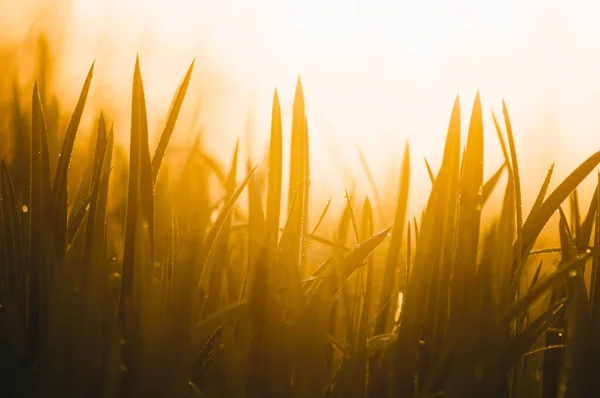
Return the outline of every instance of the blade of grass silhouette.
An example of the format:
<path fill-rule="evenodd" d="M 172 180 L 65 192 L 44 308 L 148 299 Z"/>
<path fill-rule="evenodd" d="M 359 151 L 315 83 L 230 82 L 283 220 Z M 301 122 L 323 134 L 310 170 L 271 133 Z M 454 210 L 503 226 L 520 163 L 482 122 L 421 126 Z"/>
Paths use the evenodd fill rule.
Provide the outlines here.
<path fill-rule="evenodd" d="M 155 184 L 157 179 L 159 170 L 169 142 L 175 127 L 189 84 L 195 63 L 195 58 L 191 64 L 183 80 L 178 88 L 172 103 L 167 119 L 166 125 L 161 136 L 152 160 L 152 173 L 153 183 Z"/>
<path fill-rule="evenodd" d="M 598 190 L 595 188 L 594 193 L 587 212 L 585 217 L 581 225 L 578 238 L 578 249 L 583 250 L 589 246 L 592 235 L 592 231 L 597 210 L 598 210 Z"/>
<path fill-rule="evenodd" d="M 217 218 L 207 236 L 201 250 L 201 258 L 203 262 L 199 279 L 198 286 L 202 287 L 206 284 L 210 271 L 208 265 L 211 264 L 210 259 L 215 242 L 222 228 L 234 205 L 257 168 L 254 167 L 233 194 L 228 201 Z"/>
<path fill-rule="evenodd" d="M 550 183 L 554 168 L 554 163 L 552 163 L 547 173 L 545 180 L 544 180 L 532 207 L 532 208 L 528 216 L 530 218 L 538 211 L 543 203 L 547 193 L 548 188 Z"/>
<path fill-rule="evenodd" d="M 344 257 L 342 262 L 339 266 L 340 276 L 341 280 L 345 280 L 357 269 L 362 266 L 364 261 L 387 237 L 390 229 L 386 229 L 379 232 L 357 245 L 353 250 Z M 320 296 L 318 292 L 328 285 L 328 284 L 324 279 L 318 286 L 312 295 L 312 298 Z M 326 277 L 326 279 L 334 279 L 338 277 L 335 272 L 330 272 Z M 337 292 L 329 292 L 330 297 L 333 297 Z"/>
<path fill-rule="evenodd" d="M 319 218 L 312 231 L 308 236 L 307 239 L 314 239 L 316 233 L 318 229 L 325 217 L 330 207 L 332 198 L 329 198 L 326 202 L 325 207 Z"/>
<path fill-rule="evenodd" d="M 487 180 L 483 186 L 482 193 L 482 205 L 486 205 L 487 201 L 491 195 L 499 180 L 505 167 L 505 164 L 502 164 L 496 172 Z"/>
<path fill-rule="evenodd" d="M 522 252 L 518 251 L 518 245 L 513 246 L 514 256 L 512 268 L 514 284 L 520 279 L 524 262 L 520 261 L 529 251 L 533 245 L 536 239 L 552 215 L 567 198 L 570 194 L 583 180 L 600 162 L 600 152 L 596 152 L 585 161 L 578 167 L 564 180 L 559 185 L 540 206 L 538 210 L 530 214 L 525 221 L 521 230 Z"/>
<path fill-rule="evenodd" d="M 499 318 L 498 325 L 505 325 L 517 316 L 522 314 L 527 309 L 539 298 L 549 290 L 558 284 L 562 282 L 565 277 L 567 277 L 570 272 L 582 266 L 593 254 L 597 254 L 597 250 L 594 250 L 576 257 L 562 265 L 561 268 L 555 271 L 542 280 L 537 283 L 532 289 L 524 294 L 518 302 L 517 302 Z"/>
<path fill-rule="evenodd" d="M 279 234 L 279 226 L 281 210 L 282 180 L 282 129 L 280 105 L 277 91 L 275 91 L 273 99 L 270 142 L 269 153 L 269 164 L 267 196 L 266 223 L 267 246 L 270 254 L 274 252 L 277 245 Z"/>
<path fill-rule="evenodd" d="M 403 236 L 406 219 L 406 214 L 408 203 L 410 180 L 410 149 L 407 142 L 404 149 L 403 161 L 398 183 L 394 221 L 391 231 L 391 239 L 385 266 L 384 271 L 384 278 L 379 300 L 380 303 L 384 303 L 392 295 L 404 289 L 407 281 L 403 281 L 401 285 L 398 285 L 396 275 L 400 260 L 400 253 L 403 241 Z M 379 320 L 375 333 L 379 334 L 383 333 L 390 321 L 393 305 L 390 305 Z"/>
<path fill-rule="evenodd" d="M 428 173 L 428 175 L 432 184 L 435 182 L 435 177 L 431 168 L 431 167 L 428 162 L 426 158 L 423 158 L 425 163 L 426 168 Z"/>
<path fill-rule="evenodd" d="M 53 207 L 54 205 L 53 217 L 55 226 L 57 255 L 62 258 L 66 249 L 67 229 L 67 184 L 68 170 L 70 163 L 76 137 L 79 126 L 89 92 L 94 70 L 95 61 L 91 67 L 86 78 L 80 95 L 65 135 L 60 153 L 54 181 L 53 192 Z"/>

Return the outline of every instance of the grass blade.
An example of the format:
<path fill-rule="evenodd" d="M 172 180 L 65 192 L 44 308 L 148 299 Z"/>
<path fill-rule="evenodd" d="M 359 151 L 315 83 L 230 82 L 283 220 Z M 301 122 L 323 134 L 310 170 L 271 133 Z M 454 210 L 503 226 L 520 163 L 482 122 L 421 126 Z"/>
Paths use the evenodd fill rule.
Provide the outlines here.
<path fill-rule="evenodd" d="M 67 202 L 68 198 L 67 189 L 67 177 L 75 140 L 91 84 L 94 68 L 94 64 L 92 64 L 85 81 L 66 133 L 62 146 L 55 175 L 53 191 L 54 203 L 54 219 L 56 239 L 57 244 L 56 249 L 60 258 L 64 255 L 66 249 L 67 229 Z"/>
<path fill-rule="evenodd" d="M 280 106 L 277 91 L 275 91 L 273 102 L 269 159 L 268 189 L 267 198 L 266 223 L 267 245 L 270 253 L 274 252 L 277 245 L 279 233 L 279 224 L 281 209 L 282 159 L 282 130 Z"/>
<path fill-rule="evenodd" d="M 155 184 L 157 179 L 159 170 L 169 142 L 175 127 L 177 119 L 181 109 L 191 78 L 195 62 L 195 59 L 191 64 L 183 80 L 178 88 L 172 103 L 172 105 L 167 118 L 167 122 L 161 136 L 152 160 L 152 171 L 153 183 Z"/>

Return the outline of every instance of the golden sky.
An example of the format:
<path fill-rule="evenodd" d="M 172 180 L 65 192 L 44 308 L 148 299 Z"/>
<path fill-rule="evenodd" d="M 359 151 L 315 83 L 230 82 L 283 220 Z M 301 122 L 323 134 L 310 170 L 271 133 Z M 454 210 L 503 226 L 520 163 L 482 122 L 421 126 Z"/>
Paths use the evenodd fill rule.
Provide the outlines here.
<path fill-rule="evenodd" d="M 597 23 L 600 7 L 595 1 L 520 0 L 444 0 L 430 1 L 378 0 L 192 0 L 19 0 L 0 0 L 0 40 L 12 44 L 39 30 L 50 31 L 59 62 L 58 85 L 73 103 L 90 63 L 97 59 L 93 97 L 96 111 L 103 107 L 126 138 L 131 76 L 136 53 L 140 54 L 152 129 L 159 131 L 176 87 L 192 58 L 197 57 L 193 88 L 184 111 L 189 116 L 199 104 L 209 146 L 228 157 L 237 135 L 243 138 L 250 114 L 254 133 L 263 140 L 267 138 L 273 89 L 279 89 L 285 126 L 290 126 L 291 103 L 297 76 L 302 75 L 312 141 L 313 186 L 335 196 L 350 183 L 337 170 L 346 169 L 360 178 L 359 185 L 366 185 L 354 147 L 360 145 L 378 180 L 383 183 L 390 170 L 396 170 L 405 140 L 410 140 L 413 162 L 416 193 L 426 193 L 429 188 L 422 159 L 425 155 L 434 168 L 438 166 L 451 107 L 457 93 L 461 98 L 465 127 L 476 90 L 480 89 L 486 118 L 487 174 L 491 174 L 501 160 L 489 111 L 501 112 L 501 99 L 505 97 L 513 120 L 524 183 L 536 190 L 552 160 L 556 160 L 556 178 L 563 176 L 600 147 L 597 111 L 600 107 L 600 27 Z M 183 123 L 175 134 L 180 143 L 187 142 L 190 123 Z M 257 139 L 251 145 L 257 162 L 266 143 Z"/>

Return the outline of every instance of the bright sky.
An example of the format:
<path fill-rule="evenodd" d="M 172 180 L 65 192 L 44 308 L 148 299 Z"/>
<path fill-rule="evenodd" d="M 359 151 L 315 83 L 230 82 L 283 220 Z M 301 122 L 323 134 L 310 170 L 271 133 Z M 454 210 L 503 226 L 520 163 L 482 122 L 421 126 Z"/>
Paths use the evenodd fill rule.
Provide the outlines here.
<path fill-rule="evenodd" d="M 488 175 L 499 165 L 500 155 L 491 125 L 491 108 L 500 114 L 502 96 L 506 99 L 513 120 L 525 183 L 537 189 L 552 159 L 557 161 L 557 177 L 562 177 L 600 146 L 600 123 L 596 115 L 600 105 L 600 27 L 597 23 L 600 5 L 593 0 L 439 0 L 435 1 L 375 0 L 194 0 L 73 0 L 71 11 L 61 24 L 67 33 L 62 37 L 62 86 L 76 94 L 92 59 L 97 59 L 96 95 L 116 119 L 123 118 L 122 128 L 126 133 L 128 110 L 121 116 L 118 109 L 127 109 L 135 52 L 140 53 L 151 121 L 159 131 L 177 84 L 194 56 L 199 57 L 194 78 L 197 84 L 185 110 L 191 115 L 200 95 L 209 145 L 228 157 L 236 136 L 243 136 L 249 112 L 253 114 L 254 131 L 262 140 L 267 138 L 273 89 L 278 88 L 284 113 L 284 125 L 289 129 L 294 86 L 299 73 L 302 77 L 308 110 L 315 174 L 313 186 L 337 197 L 348 182 L 339 178 L 336 168 L 347 167 L 365 183 L 354 148 L 360 145 L 380 182 L 386 181 L 388 170 L 396 168 L 406 139 L 411 143 L 415 173 L 417 195 L 429 189 L 421 157 L 425 156 L 437 168 L 454 96 L 460 94 L 465 131 L 475 93 L 480 88 L 487 123 Z M 43 2 L 56 18 L 59 0 L 0 1 L 0 34 L 7 38 L 19 30 L 9 23 L 28 18 L 30 8 Z M 265 146 L 257 140 L 251 144 L 256 155 Z M 175 134 L 184 142 L 186 129 L 181 127 Z"/>

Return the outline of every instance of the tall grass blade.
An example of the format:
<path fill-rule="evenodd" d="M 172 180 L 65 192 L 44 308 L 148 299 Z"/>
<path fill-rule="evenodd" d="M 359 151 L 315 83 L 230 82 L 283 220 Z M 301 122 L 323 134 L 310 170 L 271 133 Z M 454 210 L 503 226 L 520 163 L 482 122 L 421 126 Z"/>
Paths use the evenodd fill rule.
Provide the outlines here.
<path fill-rule="evenodd" d="M 175 127 L 191 78 L 195 62 L 195 59 L 191 64 L 183 80 L 178 88 L 172 103 L 167 120 L 166 125 L 162 133 L 152 160 L 152 171 L 153 183 L 155 184 L 157 179 L 159 170 L 169 142 Z"/>
<path fill-rule="evenodd" d="M 486 204 L 493 191 L 501 177 L 505 167 L 505 163 L 484 183 L 482 191 L 482 205 Z"/>
<path fill-rule="evenodd" d="M 460 197 L 457 224 L 457 232 L 453 270 L 452 289 L 450 299 L 450 316 L 457 320 L 462 318 L 463 326 L 468 327 L 468 322 L 473 316 L 471 307 L 474 293 L 477 257 L 482 203 L 483 179 L 483 127 L 481 105 L 479 96 L 477 94 L 473 108 L 465 152 L 461 169 L 460 184 Z"/>
<path fill-rule="evenodd" d="M 276 90 L 273 99 L 270 143 L 269 158 L 268 190 L 267 195 L 266 222 L 267 243 L 269 252 L 274 252 L 277 245 L 279 234 L 279 224 L 281 209 L 282 162 L 282 130 L 280 106 L 277 92 Z"/>
<path fill-rule="evenodd" d="M 68 207 L 67 202 L 68 198 L 67 189 L 67 180 L 69 167 L 77 133 L 89 91 L 94 69 L 94 62 L 88 73 L 65 135 L 60 153 L 53 186 L 53 202 L 54 210 L 53 214 L 55 226 L 56 246 L 58 257 L 63 257 L 66 249 L 67 229 L 67 211 Z"/>
<path fill-rule="evenodd" d="M 375 330 L 375 334 L 383 334 L 386 330 L 391 321 L 391 318 L 396 309 L 391 297 L 397 296 L 399 291 L 404 291 L 407 281 L 405 280 L 401 281 L 399 286 L 395 276 L 399 266 L 401 250 L 403 241 L 403 235 L 406 222 L 406 214 L 408 202 L 410 179 L 410 150 L 407 143 L 404 150 L 402 166 L 400 173 L 397 191 L 396 207 L 393 225 L 391 232 L 391 239 L 384 271 L 383 282 L 379 300 L 380 303 L 390 302 L 387 309 L 378 320 Z"/>
<path fill-rule="evenodd" d="M 212 264 L 210 260 L 213 248 L 221 230 L 232 210 L 237 200 L 254 174 L 256 168 L 255 166 L 240 185 L 231 196 L 226 204 L 220 213 L 208 234 L 202 246 L 200 258 L 203 263 L 201 266 L 201 272 L 198 284 L 199 287 L 205 287 L 207 281 L 211 271 L 208 266 Z"/>
<path fill-rule="evenodd" d="M 536 239 L 552 215 L 567 198 L 571 193 L 583 180 L 600 162 L 600 152 L 596 152 L 585 161 L 570 174 L 548 197 L 541 205 L 537 211 L 530 213 L 529 217 L 526 219 L 520 232 L 522 235 L 521 239 L 522 245 L 520 253 L 516 244 L 514 247 L 514 258 L 512 268 L 514 275 L 514 280 L 519 281 L 522 270 L 522 260 L 531 249 Z"/>

